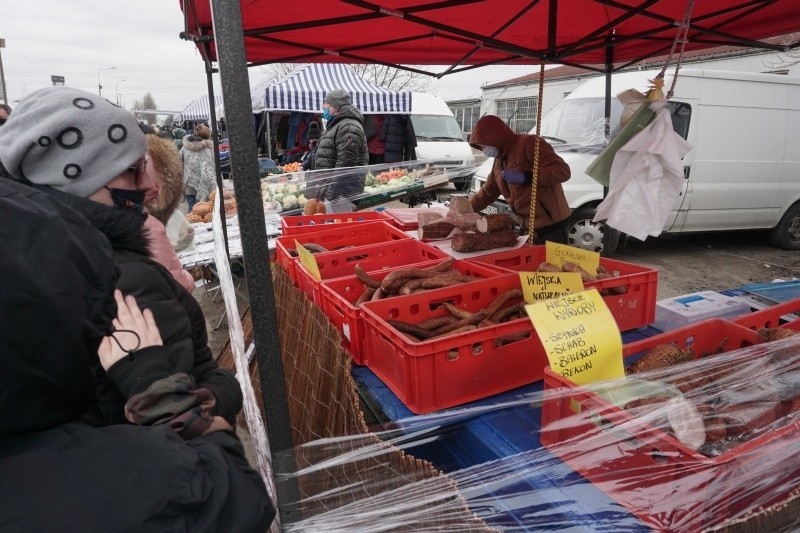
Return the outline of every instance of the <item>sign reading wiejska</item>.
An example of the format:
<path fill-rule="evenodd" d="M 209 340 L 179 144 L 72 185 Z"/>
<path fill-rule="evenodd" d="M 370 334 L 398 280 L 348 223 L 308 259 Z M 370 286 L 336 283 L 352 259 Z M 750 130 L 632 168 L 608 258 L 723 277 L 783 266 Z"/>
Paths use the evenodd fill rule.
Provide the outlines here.
<path fill-rule="evenodd" d="M 552 370 L 578 384 L 585 384 L 593 382 L 624 377 L 625 373 L 622 357 L 622 339 L 612 314 L 596 289 L 585 291 L 527 305 L 525 308 L 544 347 Z"/>
<path fill-rule="evenodd" d="M 519 275 L 525 302 L 530 303 L 543 300 L 550 299 L 574 293 L 580 292 L 584 290 L 583 282 L 580 273 L 554 272 L 520 272 Z"/>

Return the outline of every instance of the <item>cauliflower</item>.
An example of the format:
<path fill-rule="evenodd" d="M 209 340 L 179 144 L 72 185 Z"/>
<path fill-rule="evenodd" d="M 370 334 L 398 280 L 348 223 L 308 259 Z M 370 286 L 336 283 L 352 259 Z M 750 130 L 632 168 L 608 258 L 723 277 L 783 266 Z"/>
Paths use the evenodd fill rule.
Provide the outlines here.
<path fill-rule="evenodd" d="M 296 208 L 298 204 L 298 197 L 292 194 L 287 194 L 289 195 L 284 196 L 282 201 L 283 209 L 291 209 Z"/>
<path fill-rule="evenodd" d="M 284 187 L 284 194 L 288 194 L 295 195 L 298 193 L 299 189 L 297 185 L 293 184 L 289 184 Z"/>
<path fill-rule="evenodd" d="M 297 198 L 298 207 L 300 208 L 304 208 L 305 204 L 306 204 L 307 200 L 303 195 L 299 195 Z"/>
<path fill-rule="evenodd" d="M 271 199 L 276 202 L 281 203 L 283 200 L 285 195 L 283 193 L 277 192 L 272 194 Z"/>

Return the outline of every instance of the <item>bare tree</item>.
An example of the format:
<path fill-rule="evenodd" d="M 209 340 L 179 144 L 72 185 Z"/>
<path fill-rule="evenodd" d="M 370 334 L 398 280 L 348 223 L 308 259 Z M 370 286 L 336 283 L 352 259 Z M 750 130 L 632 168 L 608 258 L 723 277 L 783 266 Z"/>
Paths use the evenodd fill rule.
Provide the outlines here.
<path fill-rule="evenodd" d="M 137 110 L 155 110 L 157 107 L 155 100 L 151 92 L 148 92 L 143 95 L 142 99 L 138 99 L 133 102 L 131 109 L 132 111 Z M 157 119 L 156 115 L 148 113 L 146 114 L 134 113 L 134 114 L 138 120 L 143 120 L 148 124 L 152 125 L 157 123 Z"/>
<path fill-rule="evenodd" d="M 429 90 L 433 84 L 434 78 L 418 72 L 400 69 L 378 64 L 353 64 L 352 67 L 359 76 L 384 88 L 397 91 L 415 91 L 424 92 Z M 286 63 L 276 63 L 261 67 L 264 74 L 276 77 L 287 75 L 297 68 L 298 64 Z M 414 66 L 408 67 L 423 70 Z"/>

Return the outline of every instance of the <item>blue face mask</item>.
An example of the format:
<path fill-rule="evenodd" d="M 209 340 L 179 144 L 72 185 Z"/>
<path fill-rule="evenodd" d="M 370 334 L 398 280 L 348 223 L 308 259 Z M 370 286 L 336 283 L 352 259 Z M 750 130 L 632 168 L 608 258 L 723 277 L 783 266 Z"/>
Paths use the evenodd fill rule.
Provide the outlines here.
<path fill-rule="evenodd" d="M 489 146 L 487 146 L 482 148 L 483 154 L 490 158 L 494 158 L 499 156 L 500 152 L 498 148 L 493 147 Z"/>
<path fill-rule="evenodd" d="M 323 119 L 324 118 L 326 121 L 330 121 L 333 117 L 330 112 L 330 109 L 328 108 L 324 108 L 322 112 Z"/>

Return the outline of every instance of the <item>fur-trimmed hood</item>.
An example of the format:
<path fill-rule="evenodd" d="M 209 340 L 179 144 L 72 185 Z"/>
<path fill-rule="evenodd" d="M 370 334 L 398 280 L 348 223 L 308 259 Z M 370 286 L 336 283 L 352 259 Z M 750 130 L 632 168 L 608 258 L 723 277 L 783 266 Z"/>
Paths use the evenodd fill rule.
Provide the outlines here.
<path fill-rule="evenodd" d="M 183 149 L 191 151 L 200 151 L 206 149 L 213 149 L 213 141 L 210 139 L 204 139 L 198 136 L 192 134 L 186 136 L 182 138 L 183 145 Z"/>
<path fill-rule="evenodd" d="M 148 153 L 153 161 L 153 166 L 157 173 L 155 177 L 159 187 L 159 191 L 157 197 L 146 205 L 150 214 L 166 225 L 169 219 L 181 201 L 183 196 L 182 168 L 183 164 L 175 143 L 170 139 L 161 138 L 155 135 L 147 135 L 148 147 Z"/>

